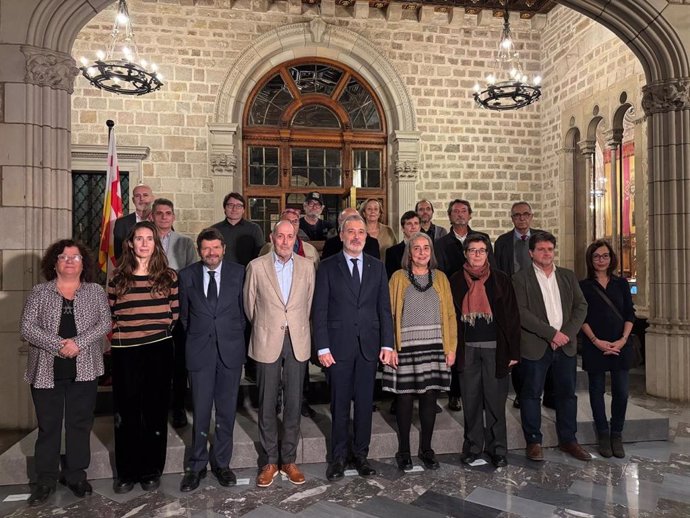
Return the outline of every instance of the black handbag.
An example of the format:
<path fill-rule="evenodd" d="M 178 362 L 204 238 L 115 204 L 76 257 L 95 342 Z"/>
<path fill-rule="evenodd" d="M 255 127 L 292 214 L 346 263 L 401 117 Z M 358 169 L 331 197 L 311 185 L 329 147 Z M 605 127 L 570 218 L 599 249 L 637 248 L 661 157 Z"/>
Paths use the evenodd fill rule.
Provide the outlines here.
<path fill-rule="evenodd" d="M 640 338 L 636 334 L 632 333 L 627 338 L 626 346 L 631 347 L 632 351 L 629 363 L 629 368 L 634 368 L 638 367 L 644 363 L 644 358 L 642 352 L 642 347 Z M 601 288 L 596 287 L 595 291 L 606 303 L 612 310 L 617 317 L 624 323 L 626 322 L 619 310 Z"/>

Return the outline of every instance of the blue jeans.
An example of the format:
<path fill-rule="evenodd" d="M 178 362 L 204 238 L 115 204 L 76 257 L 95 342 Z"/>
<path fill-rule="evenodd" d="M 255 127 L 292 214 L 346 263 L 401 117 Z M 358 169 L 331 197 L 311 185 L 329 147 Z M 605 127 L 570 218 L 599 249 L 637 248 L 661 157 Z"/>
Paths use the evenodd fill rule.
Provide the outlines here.
<path fill-rule="evenodd" d="M 629 371 L 620 369 L 610 371 L 612 397 L 611 410 L 610 433 L 613 435 L 621 435 L 624 425 L 628 399 Z M 606 371 L 595 371 L 588 372 L 589 384 L 589 397 L 596 429 L 598 434 L 605 434 L 609 433 L 609 424 L 606 414 L 606 409 L 604 400 Z"/>
<path fill-rule="evenodd" d="M 521 359 L 521 367 L 523 378 L 523 384 L 520 396 L 522 429 L 527 444 L 542 442 L 541 423 L 541 399 L 548 369 L 551 367 L 554 390 L 553 394 L 556 411 L 556 426 L 559 443 L 564 444 L 576 441 L 577 421 L 577 398 L 575 394 L 576 382 L 576 356 L 569 357 L 560 348 L 554 351 L 549 347 L 545 352 L 542 358 L 538 360 Z"/>

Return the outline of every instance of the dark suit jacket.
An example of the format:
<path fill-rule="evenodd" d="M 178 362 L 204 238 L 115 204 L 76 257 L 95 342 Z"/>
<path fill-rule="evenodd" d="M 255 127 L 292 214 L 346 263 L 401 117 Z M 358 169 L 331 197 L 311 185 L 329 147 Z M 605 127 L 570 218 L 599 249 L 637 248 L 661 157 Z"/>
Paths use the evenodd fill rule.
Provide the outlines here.
<path fill-rule="evenodd" d="M 533 266 L 515 274 L 512 278 L 518 305 L 522 330 L 521 335 L 521 356 L 530 360 L 537 360 L 542 358 L 558 330 L 553 328 L 549 323 L 542 293 Z M 569 343 L 562 347 L 565 354 L 572 357 L 577 353 L 576 336 L 586 318 L 587 310 L 587 303 L 573 271 L 556 266 L 555 273 L 560 295 L 563 315 L 563 323 L 560 331 L 567 335 L 570 339 Z"/>
<path fill-rule="evenodd" d="M 381 346 L 394 348 L 393 327 L 388 284 L 384 266 L 382 262 L 366 254 L 363 255 L 363 261 L 359 294 L 354 293 L 351 282 L 351 275 L 343 253 L 322 260 L 317 273 L 312 309 L 312 324 L 315 350 L 329 349 L 336 361 L 353 359 L 358 343 L 364 357 L 370 361 L 375 361 L 379 354 Z"/>
<path fill-rule="evenodd" d="M 463 244 L 456 238 L 452 228 L 449 233 L 435 242 L 434 247 L 439 269 L 445 273 L 449 279 L 455 272 L 461 270 L 466 260 L 463 250 Z M 488 259 L 492 270 L 497 267 L 491 245 L 489 243 L 489 255 Z M 468 227 L 468 234 L 472 233 L 484 235 L 490 241 L 488 234 L 474 230 Z"/>
<path fill-rule="evenodd" d="M 512 230 L 498 237 L 494 244 L 494 251 L 497 268 L 510 276 L 514 275 L 514 235 L 515 229 L 510 229 Z M 530 235 L 541 232 L 543 232 L 543 230 L 532 228 L 530 230 Z"/>
<path fill-rule="evenodd" d="M 136 213 L 133 212 L 125 216 L 118 218 L 115 222 L 113 231 L 114 235 L 114 252 L 116 260 L 119 260 L 122 254 L 122 245 L 129 233 L 136 223 Z"/>
<path fill-rule="evenodd" d="M 394 272 L 402 268 L 401 263 L 404 252 L 406 246 L 404 241 L 392 246 L 386 250 L 385 265 L 389 281 Z"/>
<path fill-rule="evenodd" d="M 216 364 L 216 357 L 228 368 L 241 368 L 245 361 L 246 353 L 244 334 L 246 322 L 243 306 L 243 288 L 245 269 L 240 265 L 224 259 L 222 267 L 218 302 L 214 313 L 210 307 L 203 290 L 203 266 L 201 260 L 183 269 L 179 273 L 180 320 L 186 332 L 186 366 L 189 371 L 198 371 Z"/>
<path fill-rule="evenodd" d="M 339 235 L 337 235 L 330 238 L 325 241 L 321 256 L 322 260 L 335 255 L 342 251 L 343 245 Z M 380 260 L 379 244 L 377 239 L 367 235 L 363 251 L 366 254 Z"/>

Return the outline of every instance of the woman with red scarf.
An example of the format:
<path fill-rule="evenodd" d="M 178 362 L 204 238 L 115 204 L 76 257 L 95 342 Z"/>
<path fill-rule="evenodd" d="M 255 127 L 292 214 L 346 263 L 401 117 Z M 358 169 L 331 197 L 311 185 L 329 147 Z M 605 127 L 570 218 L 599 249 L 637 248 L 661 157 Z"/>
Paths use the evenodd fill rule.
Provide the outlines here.
<path fill-rule="evenodd" d="M 479 459 L 483 452 L 487 452 L 493 465 L 497 467 L 507 466 L 507 441 L 505 407 L 509 384 L 508 376 L 510 368 L 520 360 L 520 322 L 515 294 L 509 277 L 500 271 L 491 269 L 488 261 L 489 239 L 482 234 L 469 234 L 465 240 L 463 247 L 466 260 L 462 269 L 451 277 L 450 282 L 458 323 L 458 345 L 456 366 L 459 371 L 464 413 L 464 438 L 462 462 L 469 465 Z"/>

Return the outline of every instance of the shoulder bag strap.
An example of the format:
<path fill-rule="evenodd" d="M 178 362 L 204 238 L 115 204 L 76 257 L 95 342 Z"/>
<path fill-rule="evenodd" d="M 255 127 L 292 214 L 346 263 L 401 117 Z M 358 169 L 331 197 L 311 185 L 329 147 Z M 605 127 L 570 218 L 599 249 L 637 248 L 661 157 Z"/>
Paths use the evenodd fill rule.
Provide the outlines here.
<path fill-rule="evenodd" d="M 601 287 L 596 281 L 592 281 L 595 285 L 595 289 L 596 293 L 600 296 L 613 311 L 618 318 L 625 323 L 625 319 L 623 317 L 621 313 L 615 305 L 611 300 L 605 293 Z"/>

